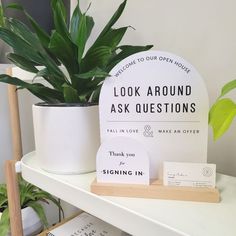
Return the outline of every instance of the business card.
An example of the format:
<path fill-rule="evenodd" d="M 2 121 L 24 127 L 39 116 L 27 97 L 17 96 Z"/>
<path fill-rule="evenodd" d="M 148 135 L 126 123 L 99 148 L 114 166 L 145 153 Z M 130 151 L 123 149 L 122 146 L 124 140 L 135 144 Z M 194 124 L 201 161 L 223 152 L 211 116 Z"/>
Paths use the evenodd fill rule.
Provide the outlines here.
<path fill-rule="evenodd" d="M 163 184 L 166 186 L 177 186 L 198 187 L 202 187 L 215 188 L 216 174 L 216 164 L 198 163 L 174 162 L 164 162 L 163 165 Z"/>

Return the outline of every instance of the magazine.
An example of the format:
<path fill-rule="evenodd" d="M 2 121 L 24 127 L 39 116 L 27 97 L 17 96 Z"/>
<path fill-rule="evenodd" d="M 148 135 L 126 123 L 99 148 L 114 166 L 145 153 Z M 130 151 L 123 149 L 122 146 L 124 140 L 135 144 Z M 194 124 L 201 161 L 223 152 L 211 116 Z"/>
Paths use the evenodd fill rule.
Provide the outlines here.
<path fill-rule="evenodd" d="M 54 229 L 47 233 L 48 236 L 127 236 L 130 235 L 113 226 L 91 215 L 87 213 L 83 212 L 83 213 L 62 225 Z"/>

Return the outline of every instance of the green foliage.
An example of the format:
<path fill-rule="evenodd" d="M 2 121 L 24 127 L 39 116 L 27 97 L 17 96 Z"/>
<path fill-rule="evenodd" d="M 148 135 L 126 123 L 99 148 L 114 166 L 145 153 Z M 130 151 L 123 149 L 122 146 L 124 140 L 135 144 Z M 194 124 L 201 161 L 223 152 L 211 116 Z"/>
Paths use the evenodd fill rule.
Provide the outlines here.
<path fill-rule="evenodd" d="M 13 53 L 8 54 L 8 59 L 16 65 L 24 70 L 35 73 L 37 76 L 41 76 L 49 83 L 50 87 L 45 87 L 43 84 L 34 82 L 31 84 L 24 82 L 17 78 L 12 78 L 7 75 L 0 75 L 0 82 L 2 82 L 16 85 L 20 88 L 25 88 L 44 101 L 50 103 L 58 103 L 62 102 L 71 103 L 75 103 L 98 102 L 99 93 L 104 79 L 108 76 L 111 69 L 124 58 L 138 52 L 148 50 L 153 46 L 149 45 L 145 46 L 119 45 L 122 39 L 129 27 L 113 28 L 114 24 L 118 21 L 124 10 L 127 0 L 123 1 L 89 49 L 85 51 L 88 39 L 94 26 L 94 21 L 92 17 L 87 15 L 87 11 L 82 13 L 79 5 L 79 1 L 72 15 L 69 26 L 66 24 L 67 20 L 66 12 L 62 0 L 51 0 L 51 6 L 53 14 L 54 28 L 50 34 L 46 33 L 32 17 L 18 4 L 12 4 L 7 7 L 12 8 L 24 12 L 34 30 L 33 32 L 23 23 L 16 19 L 5 17 L 5 25 L 0 27 L 0 38 L 13 48 Z M 59 65 L 61 65 L 67 70 L 63 72 Z M 38 65 L 42 65 L 42 69 L 38 69 Z"/>
<path fill-rule="evenodd" d="M 218 99 L 213 105 L 210 110 L 209 115 L 209 123 L 212 127 L 213 130 L 214 140 L 216 140 L 222 136 L 229 128 L 232 122 L 236 115 L 236 105 L 231 99 L 227 98 L 221 98 L 236 88 L 236 80 L 232 80 L 223 86 L 221 93 Z"/>
<path fill-rule="evenodd" d="M 230 99 L 225 98 L 217 101 L 212 107 L 209 114 L 209 124 L 212 126 L 213 130 L 214 138 L 215 140 L 219 138 L 227 131 L 231 124 L 233 120 L 236 115 L 236 104 Z"/>
<path fill-rule="evenodd" d="M 3 8 L 0 4 L 0 26 L 4 26 L 4 17 Z"/>
<path fill-rule="evenodd" d="M 37 187 L 25 181 L 20 177 L 19 178 L 19 183 L 20 201 L 21 209 L 28 207 L 32 207 L 35 211 L 39 217 L 41 221 L 45 227 L 48 227 L 48 224 L 46 216 L 43 208 L 40 202 L 49 203 L 49 201 L 53 202 L 59 209 L 63 212 L 63 211 L 58 200 L 53 197 L 53 196 Z M 0 236 L 4 236 L 9 232 L 10 228 L 9 212 L 8 208 L 8 204 L 7 193 L 6 184 L 0 184 L 0 212 L 2 212 L 2 216 L 0 220 Z"/>

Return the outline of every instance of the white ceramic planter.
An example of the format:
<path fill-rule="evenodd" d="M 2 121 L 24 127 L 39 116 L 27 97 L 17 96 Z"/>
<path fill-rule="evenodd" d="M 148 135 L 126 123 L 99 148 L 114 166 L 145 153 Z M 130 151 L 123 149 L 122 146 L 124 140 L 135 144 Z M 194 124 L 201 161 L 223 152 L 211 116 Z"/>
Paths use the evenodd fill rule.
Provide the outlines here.
<path fill-rule="evenodd" d="M 60 174 L 76 174 L 94 171 L 96 167 L 96 154 L 100 144 L 98 105 L 82 106 L 44 106 L 35 104 L 37 105 L 33 105 L 33 116 L 36 152 L 41 168 L 47 171 Z"/>
<path fill-rule="evenodd" d="M 22 218 L 23 228 L 24 236 L 33 236 L 38 234 L 43 230 L 43 226 L 42 223 L 39 218 L 35 211 L 30 207 L 25 207 L 27 208 L 22 209 Z"/>
<path fill-rule="evenodd" d="M 27 207 L 21 210 L 22 220 L 22 221 L 24 236 L 33 236 L 38 234 L 43 230 L 43 226 L 38 216 L 34 210 L 31 207 Z M 10 236 L 11 235 L 10 233 L 6 236 Z M 1 212 L 0 214 L 0 219 L 1 217 Z"/>

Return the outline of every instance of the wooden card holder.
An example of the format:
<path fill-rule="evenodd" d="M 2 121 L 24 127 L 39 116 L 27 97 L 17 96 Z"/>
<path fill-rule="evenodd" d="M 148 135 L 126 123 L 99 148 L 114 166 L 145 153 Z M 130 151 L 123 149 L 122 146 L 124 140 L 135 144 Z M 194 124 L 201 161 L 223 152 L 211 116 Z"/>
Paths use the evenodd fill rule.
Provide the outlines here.
<path fill-rule="evenodd" d="M 95 193 L 99 195 L 114 196 L 126 197 L 147 198 L 162 199 L 177 200 L 190 201 L 205 202 L 209 202 L 216 203 L 220 201 L 220 196 L 219 192 L 217 188 L 201 188 L 187 187 L 163 186 L 162 181 L 158 180 L 151 181 L 151 185 L 137 185 L 125 184 L 103 183 L 98 183 L 95 179 L 91 185 L 91 192 Z"/>

